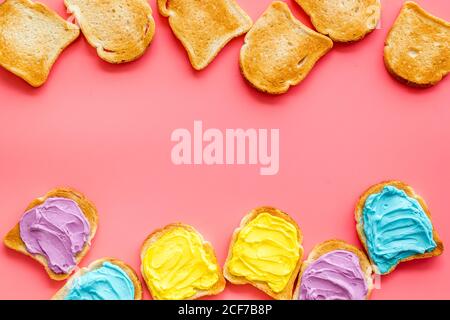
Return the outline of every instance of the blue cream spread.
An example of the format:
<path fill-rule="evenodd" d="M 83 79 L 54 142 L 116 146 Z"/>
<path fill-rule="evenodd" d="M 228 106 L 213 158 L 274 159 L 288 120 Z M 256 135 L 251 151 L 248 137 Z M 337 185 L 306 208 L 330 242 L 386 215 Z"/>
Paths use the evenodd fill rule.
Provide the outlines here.
<path fill-rule="evenodd" d="M 436 246 L 433 236 L 433 228 L 429 218 L 417 200 L 407 195 L 404 191 L 392 186 L 385 186 L 380 193 L 376 193 L 369 196 L 366 200 L 363 210 L 363 224 L 369 255 L 378 268 L 381 274 L 386 273 L 401 260 L 416 254 L 422 254 L 433 250 Z"/>
<path fill-rule="evenodd" d="M 88 272 L 77 278 L 75 278 L 71 285 L 70 292 L 66 295 L 65 300 L 134 300 L 135 290 L 133 283 L 125 271 L 124 271 L 119 267 L 109 262 L 104 262 L 101 267 Z"/>

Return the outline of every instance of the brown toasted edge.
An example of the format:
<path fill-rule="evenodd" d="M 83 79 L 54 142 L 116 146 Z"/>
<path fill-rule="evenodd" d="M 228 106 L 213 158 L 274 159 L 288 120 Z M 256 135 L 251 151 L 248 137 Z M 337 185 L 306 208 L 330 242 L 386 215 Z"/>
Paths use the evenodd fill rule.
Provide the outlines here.
<path fill-rule="evenodd" d="M 173 33 L 175 36 L 185 48 L 191 65 L 195 70 L 199 71 L 205 69 L 216 57 L 220 52 L 231 40 L 240 36 L 248 32 L 251 28 L 253 24 L 252 19 L 248 15 L 239 5 L 236 1 L 234 1 L 236 5 L 235 9 L 240 13 L 245 20 L 247 20 L 247 24 L 241 24 L 240 28 L 241 29 L 229 34 L 228 37 L 224 38 L 223 44 L 219 48 L 218 46 L 216 50 L 204 64 L 205 65 L 198 65 L 194 62 L 194 58 L 189 50 L 187 50 L 183 41 L 183 35 L 175 30 L 178 30 L 172 27 L 170 16 L 171 16 L 171 10 L 167 7 L 167 3 L 171 0 L 157 0 L 158 7 L 160 14 L 164 17 L 168 18 L 169 24 Z"/>
<path fill-rule="evenodd" d="M 432 224 L 433 232 L 433 238 L 436 243 L 436 248 L 429 252 L 422 254 L 418 254 L 402 259 L 388 271 L 382 274 L 387 274 L 393 271 L 397 267 L 399 263 L 417 259 L 427 258 L 440 255 L 444 251 L 444 246 L 432 222 L 431 214 L 423 198 L 416 194 L 412 187 L 403 182 L 395 180 L 390 180 L 373 185 L 362 194 L 359 199 L 356 206 L 355 211 L 356 228 L 358 236 L 361 242 L 374 269 L 374 273 L 380 274 L 379 270 L 374 262 L 371 258 L 368 248 L 363 226 L 363 219 L 362 215 L 364 206 L 367 199 L 371 194 L 378 193 L 386 186 L 393 186 L 405 192 L 408 196 L 417 200 L 424 211 L 426 213 Z"/>
<path fill-rule="evenodd" d="M 364 275 L 365 281 L 367 285 L 368 291 L 366 297 L 366 301 L 370 297 L 373 287 L 373 280 L 372 275 L 373 271 L 370 262 L 365 253 L 356 247 L 345 242 L 341 240 L 335 239 L 331 239 L 316 245 L 309 254 L 307 259 L 303 263 L 300 270 L 298 278 L 297 283 L 293 296 L 293 300 L 299 300 L 301 281 L 303 274 L 309 265 L 326 253 L 338 250 L 342 250 L 349 251 L 353 253 L 358 257 L 360 264 L 361 271 Z"/>
<path fill-rule="evenodd" d="M 386 49 L 388 45 L 388 41 L 391 33 L 396 26 L 399 18 L 405 9 L 409 8 L 417 10 L 416 12 L 420 14 L 426 18 L 450 28 L 450 24 L 446 21 L 429 13 L 421 7 L 416 3 L 412 1 L 406 1 L 400 11 L 395 21 L 391 27 L 385 40 L 384 47 L 384 53 L 383 58 L 385 67 L 391 76 L 400 82 L 407 85 L 411 87 L 419 88 L 423 88 L 423 89 L 431 87 L 442 81 L 445 76 L 445 74 L 441 79 L 436 82 L 424 83 L 416 83 L 402 77 L 395 72 L 391 66 L 389 61 L 386 55 Z"/>
<path fill-rule="evenodd" d="M 230 244 L 227 258 L 224 265 L 224 276 L 231 283 L 240 285 L 243 284 L 249 284 L 264 292 L 273 298 L 279 300 L 291 300 L 292 298 L 293 289 L 297 275 L 300 269 L 304 250 L 302 245 L 303 235 L 296 222 L 287 214 L 276 208 L 264 206 L 253 210 L 242 219 L 239 227 L 234 230 Z M 300 245 L 299 252 L 299 258 L 290 278 L 285 288 L 281 292 L 277 293 L 271 290 L 271 289 L 265 282 L 248 280 L 244 277 L 232 275 L 228 270 L 228 265 L 232 255 L 232 250 L 240 232 L 246 225 L 260 214 L 267 213 L 283 219 L 294 225 L 297 231 L 297 239 Z"/>
<path fill-rule="evenodd" d="M 143 262 L 145 255 L 149 247 L 168 231 L 179 228 L 182 228 L 188 231 L 196 234 L 200 237 L 203 242 L 203 247 L 206 252 L 208 252 L 213 259 L 213 262 L 217 265 L 218 269 L 218 274 L 219 278 L 216 284 L 208 290 L 195 290 L 198 292 L 194 295 L 184 300 L 194 300 L 204 296 L 215 295 L 221 293 L 224 289 L 226 284 L 225 280 L 223 276 L 222 270 L 219 264 L 213 247 L 211 243 L 205 240 L 203 237 L 196 229 L 189 225 L 181 223 L 171 223 L 162 228 L 158 229 L 154 231 L 146 238 L 141 247 L 140 257 L 141 261 L 141 266 L 140 270 L 143 277 L 148 290 L 154 299 L 158 300 L 153 294 L 152 290 L 150 285 L 148 285 L 149 280 L 146 275 L 144 271 Z"/>
<path fill-rule="evenodd" d="M 70 279 L 66 283 L 52 298 L 52 300 L 62 300 L 66 297 L 70 290 L 72 286 L 72 282 L 77 278 L 89 272 L 99 268 L 103 265 L 104 262 L 109 262 L 121 268 L 128 275 L 134 286 L 135 290 L 134 300 L 142 300 L 142 292 L 143 292 L 141 283 L 136 273 L 133 268 L 124 262 L 120 260 L 113 258 L 107 257 L 96 260 L 86 267 L 80 269 L 72 275 Z"/>
<path fill-rule="evenodd" d="M 71 188 L 65 187 L 52 189 L 43 196 L 35 199 L 26 207 L 25 212 L 45 202 L 48 198 L 57 197 L 66 198 L 75 201 L 78 205 L 89 223 L 90 229 L 90 236 L 83 248 L 75 257 L 77 266 L 87 253 L 90 247 L 90 241 L 94 238 L 98 224 L 98 217 L 97 210 L 93 203 L 89 200 L 81 193 Z M 74 270 L 76 266 L 66 274 L 58 274 L 53 272 L 48 266 L 47 260 L 44 256 L 37 254 L 30 254 L 27 250 L 25 245 L 20 236 L 20 228 L 18 222 L 6 235 L 3 241 L 6 247 L 22 253 L 31 257 L 43 265 L 50 278 L 54 280 L 63 280 L 69 277 Z"/>

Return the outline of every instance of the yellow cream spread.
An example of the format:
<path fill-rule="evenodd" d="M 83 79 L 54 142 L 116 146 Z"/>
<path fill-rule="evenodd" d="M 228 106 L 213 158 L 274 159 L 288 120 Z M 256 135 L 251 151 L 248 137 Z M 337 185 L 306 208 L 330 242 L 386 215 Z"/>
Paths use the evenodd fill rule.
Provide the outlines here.
<path fill-rule="evenodd" d="M 267 283 L 271 290 L 277 293 L 283 291 L 292 275 L 299 259 L 300 244 L 298 238 L 296 227 L 291 223 L 279 217 L 264 212 L 260 214 L 254 219 L 249 222 L 239 233 L 232 249 L 232 256 L 228 264 L 228 271 L 235 276 L 244 277 L 250 281 L 258 281 Z"/>
<path fill-rule="evenodd" d="M 196 233 L 181 227 L 177 227 L 169 230 L 157 240 L 151 244 L 145 253 L 143 260 L 143 271 L 152 292 L 154 298 L 166 300 L 178 300 L 190 298 L 196 294 L 198 290 L 207 290 L 214 286 L 219 280 L 218 267 L 213 256 L 204 249 L 201 237 Z"/>

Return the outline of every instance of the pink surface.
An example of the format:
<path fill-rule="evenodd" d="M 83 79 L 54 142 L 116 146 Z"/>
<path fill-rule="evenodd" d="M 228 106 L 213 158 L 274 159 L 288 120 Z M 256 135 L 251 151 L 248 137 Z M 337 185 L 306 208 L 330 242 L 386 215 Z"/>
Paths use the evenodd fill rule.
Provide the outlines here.
<path fill-rule="evenodd" d="M 360 246 L 354 227 L 353 209 L 358 197 L 368 186 L 386 179 L 400 179 L 412 185 L 428 202 L 435 225 L 444 243 L 450 241 L 450 208 L 448 186 L 450 179 L 450 79 L 444 79 L 438 86 L 424 90 L 408 88 L 391 78 L 384 68 L 382 54 L 384 39 L 402 4 L 401 0 L 384 0 L 381 27 L 362 41 L 351 45 L 337 45 L 316 67 L 305 81 L 282 96 L 271 97 L 253 90 L 241 77 L 238 66 L 238 56 L 243 37 L 233 40 L 206 70 L 199 72 L 193 70 L 182 47 L 172 34 L 166 20 L 159 15 L 152 0 L 157 33 L 147 53 L 137 62 L 117 66 L 104 63 L 82 37 L 64 52 L 55 65 L 47 83 L 39 89 L 34 89 L 4 70 L 0 70 L 0 231 L 2 237 L 18 220 L 29 202 L 55 186 L 65 185 L 77 188 L 93 200 L 99 211 L 100 225 L 90 251 L 80 266 L 105 256 L 113 256 L 124 260 L 138 270 L 140 245 L 150 232 L 170 222 L 179 221 L 193 225 L 215 246 L 221 264 L 225 259 L 231 234 L 243 215 L 253 208 L 262 205 L 276 206 L 292 215 L 303 231 L 306 255 L 316 243 L 332 238 L 339 238 Z M 274 176 L 260 176 L 256 166 L 174 166 L 170 158 L 171 147 L 170 134 L 176 128 L 192 128 L 194 120 L 202 120 L 205 128 L 280 128 L 280 172 Z M 450 255 L 446 252 L 440 257 L 401 264 L 393 274 L 382 277 L 380 290 L 373 291 L 372 299 L 450 298 Z M 0 298 L 47 299 L 64 284 L 49 279 L 42 267 L 29 258 L 0 246 Z M 214 298 L 231 299 L 268 298 L 253 287 L 227 284 L 225 291 Z M 445 0 L 417 1 L 431 12 L 450 21 L 450 2 Z M 255 21 L 269 4 L 269 0 L 237 0 Z M 288 5 L 300 20 L 309 25 L 308 19 L 294 1 L 288 0 Z M 62 0 L 41 0 L 66 17 Z"/>

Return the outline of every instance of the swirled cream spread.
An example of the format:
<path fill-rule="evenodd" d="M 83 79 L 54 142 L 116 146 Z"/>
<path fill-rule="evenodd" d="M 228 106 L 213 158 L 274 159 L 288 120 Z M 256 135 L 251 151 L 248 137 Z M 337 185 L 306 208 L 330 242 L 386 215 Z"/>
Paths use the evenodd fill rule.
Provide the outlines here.
<path fill-rule="evenodd" d="M 20 236 L 25 245 L 28 252 L 32 254 L 39 254 L 46 258 L 49 268 L 57 274 L 68 273 L 76 264 L 75 256 L 83 249 L 89 238 L 90 228 L 89 224 L 79 206 L 75 201 L 69 199 L 56 197 L 46 199 L 44 203 L 31 209 L 24 214 L 19 223 L 20 231 Z"/>
<path fill-rule="evenodd" d="M 195 295 L 198 290 L 209 291 L 219 280 L 219 269 L 215 260 L 211 253 L 205 249 L 202 238 L 196 233 L 181 227 L 176 227 L 167 231 L 149 247 L 145 253 L 142 264 L 142 269 L 150 287 L 154 298 L 161 300 L 180 300 L 187 299 Z"/>
<path fill-rule="evenodd" d="M 279 217 L 263 212 L 251 221 L 240 231 L 232 249 L 232 256 L 228 264 L 229 272 L 236 276 L 244 277 L 251 281 L 259 281 L 267 283 L 271 290 L 277 293 L 283 291 L 291 278 L 300 257 L 300 244 L 298 238 L 298 233 L 296 227 L 288 221 Z"/>
<path fill-rule="evenodd" d="M 368 292 L 368 287 L 357 256 L 352 252 L 344 250 L 336 250 L 327 253 L 321 256 L 310 264 L 303 273 L 301 281 L 299 300 L 364 300 Z"/>
<path fill-rule="evenodd" d="M 74 279 L 72 286 L 64 300 L 134 300 L 135 290 L 134 285 L 127 273 L 118 266 L 110 262 L 104 262 L 101 267 L 90 271 L 77 278 Z"/>
<path fill-rule="evenodd" d="M 422 254 L 433 250 L 436 246 L 433 236 L 433 228 L 429 218 L 417 200 L 407 195 L 404 191 L 392 186 L 385 186 L 380 193 L 373 194 L 368 197 L 363 208 L 363 225 L 369 254 L 372 261 L 376 264 L 381 274 L 386 273 L 401 260 L 416 254 Z"/>

